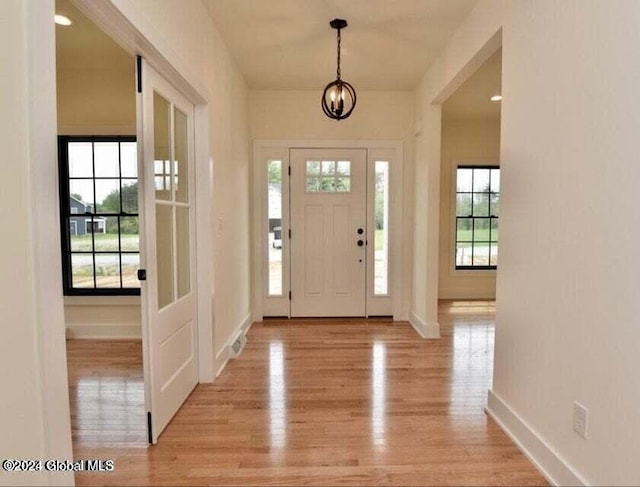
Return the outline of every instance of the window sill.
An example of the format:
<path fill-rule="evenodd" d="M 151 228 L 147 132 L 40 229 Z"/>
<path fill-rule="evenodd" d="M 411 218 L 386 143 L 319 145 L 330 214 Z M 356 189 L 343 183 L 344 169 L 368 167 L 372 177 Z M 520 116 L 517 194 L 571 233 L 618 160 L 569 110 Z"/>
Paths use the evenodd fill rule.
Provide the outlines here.
<path fill-rule="evenodd" d="M 141 300 L 140 296 L 64 296 L 64 306 L 141 306 Z"/>

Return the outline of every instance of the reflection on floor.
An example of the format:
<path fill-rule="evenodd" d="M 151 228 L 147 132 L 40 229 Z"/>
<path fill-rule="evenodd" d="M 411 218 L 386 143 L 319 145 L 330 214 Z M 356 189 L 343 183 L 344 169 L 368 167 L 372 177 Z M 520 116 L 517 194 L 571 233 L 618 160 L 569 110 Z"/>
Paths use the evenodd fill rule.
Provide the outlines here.
<path fill-rule="evenodd" d="M 77 473 L 77 485 L 229 485 L 268 484 L 365 485 L 376 484 L 409 485 L 546 485 L 543 478 L 483 410 L 491 380 L 493 348 L 493 303 L 441 303 L 442 339 L 425 341 L 408 324 L 360 320 L 296 320 L 253 324 L 246 347 L 239 359 L 231 361 L 214 384 L 198 386 L 160 438 L 160 444 L 151 448 L 112 448 L 79 446 L 76 450 L 76 458 L 115 459 L 114 473 Z"/>
<path fill-rule="evenodd" d="M 144 403 L 144 393 L 141 340 L 67 340 L 67 348 L 72 430 L 74 448 L 89 446 L 119 445 L 121 446 L 146 445 L 146 421 Z"/>

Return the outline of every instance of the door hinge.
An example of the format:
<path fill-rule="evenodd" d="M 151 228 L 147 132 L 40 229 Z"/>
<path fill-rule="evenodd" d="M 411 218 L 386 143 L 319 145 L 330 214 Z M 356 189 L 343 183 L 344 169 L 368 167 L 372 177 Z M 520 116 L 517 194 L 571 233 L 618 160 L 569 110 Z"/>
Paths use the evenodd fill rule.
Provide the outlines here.
<path fill-rule="evenodd" d="M 291 166 L 288 166 L 288 174 L 290 177 L 291 173 Z"/>
<path fill-rule="evenodd" d="M 288 236 L 290 240 L 292 237 L 292 231 L 290 228 L 288 231 Z"/>
<path fill-rule="evenodd" d="M 289 300 L 292 300 L 292 293 L 293 292 L 289 291 Z"/>
<path fill-rule="evenodd" d="M 137 277 L 139 281 L 146 281 L 147 278 L 145 269 L 138 269 L 137 273 Z"/>
<path fill-rule="evenodd" d="M 140 55 L 136 55 L 136 61 L 137 83 L 137 91 L 138 93 L 142 93 L 142 58 Z"/>
<path fill-rule="evenodd" d="M 148 436 L 148 443 L 151 444 L 153 443 L 152 426 L 152 417 L 151 412 L 147 412 L 147 416 Z"/>

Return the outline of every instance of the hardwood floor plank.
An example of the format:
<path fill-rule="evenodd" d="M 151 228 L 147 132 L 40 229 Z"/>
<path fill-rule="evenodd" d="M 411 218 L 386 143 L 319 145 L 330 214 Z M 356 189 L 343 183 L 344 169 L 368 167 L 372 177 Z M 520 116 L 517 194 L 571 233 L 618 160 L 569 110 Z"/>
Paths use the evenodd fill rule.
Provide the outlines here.
<path fill-rule="evenodd" d="M 115 459 L 114 473 L 77 473 L 77 485 L 547 485 L 542 476 L 492 420 L 484 414 L 487 392 L 491 385 L 493 361 L 493 302 L 442 302 L 440 308 L 441 340 L 421 340 L 409 324 L 383 320 L 270 320 L 252 325 L 245 349 L 239 358 L 230 362 L 214 384 L 199 385 L 161 436 L 157 447 L 144 447 L 145 435 L 140 343 L 69 341 L 69 361 L 75 458 Z"/>

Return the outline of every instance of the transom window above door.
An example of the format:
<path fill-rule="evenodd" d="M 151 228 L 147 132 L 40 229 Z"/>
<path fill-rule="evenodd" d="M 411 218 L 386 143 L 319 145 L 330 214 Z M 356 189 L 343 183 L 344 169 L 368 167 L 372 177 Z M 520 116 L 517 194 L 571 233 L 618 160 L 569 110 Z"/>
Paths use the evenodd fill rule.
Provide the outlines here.
<path fill-rule="evenodd" d="M 347 193 L 351 191 L 351 162 L 343 160 L 341 161 L 318 161 L 308 160 L 306 163 L 306 193 L 320 192 L 327 193 Z"/>

